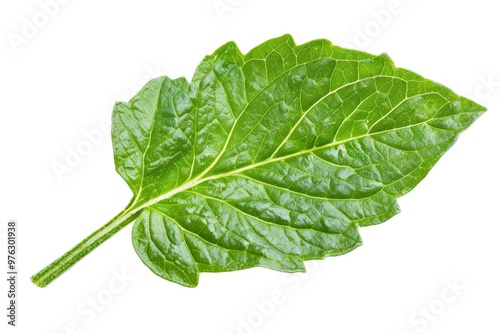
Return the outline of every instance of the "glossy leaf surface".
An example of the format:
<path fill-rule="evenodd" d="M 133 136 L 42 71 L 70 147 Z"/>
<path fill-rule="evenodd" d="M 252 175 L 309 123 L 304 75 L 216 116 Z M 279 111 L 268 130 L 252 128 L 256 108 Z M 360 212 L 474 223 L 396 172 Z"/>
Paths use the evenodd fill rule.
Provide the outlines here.
<path fill-rule="evenodd" d="M 150 81 L 130 102 L 116 104 L 113 116 L 113 141 L 117 171 L 129 185 L 135 195 L 130 208 L 140 212 L 133 229 L 133 244 L 142 261 L 158 276 L 186 286 L 196 286 L 200 272 L 220 272 L 259 266 L 287 272 L 304 271 L 303 261 L 343 254 L 361 245 L 359 227 L 382 223 L 400 211 L 395 200 L 416 186 L 459 136 L 486 109 L 442 86 L 407 70 L 395 67 L 387 55 L 376 56 L 335 46 L 325 40 L 317 40 L 299 46 L 288 35 L 266 42 L 243 55 L 234 43 L 228 43 L 203 60 L 196 70 L 192 81 L 162 77 Z"/>

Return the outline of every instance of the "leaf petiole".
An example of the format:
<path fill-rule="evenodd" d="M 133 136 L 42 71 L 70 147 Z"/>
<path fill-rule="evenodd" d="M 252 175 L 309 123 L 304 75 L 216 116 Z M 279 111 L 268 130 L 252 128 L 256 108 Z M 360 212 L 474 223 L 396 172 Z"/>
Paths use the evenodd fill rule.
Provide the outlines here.
<path fill-rule="evenodd" d="M 140 212 L 140 208 L 132 208 L 130 204 L 121 212 L 100 228 L 92 233 L 79 243 L 63 255 L 31 277 L 32 282 L 41 287 L 45 287 L 57 278 L 101 244 L 136 219 Z"/>

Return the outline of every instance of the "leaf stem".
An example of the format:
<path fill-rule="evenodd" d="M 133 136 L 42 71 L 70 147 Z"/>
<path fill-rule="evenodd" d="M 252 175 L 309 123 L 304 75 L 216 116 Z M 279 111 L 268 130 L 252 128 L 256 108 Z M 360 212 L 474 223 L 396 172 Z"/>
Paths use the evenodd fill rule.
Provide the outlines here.
<path fill-rule="evenodd" d="M 41 287 L 45 287 L 88 254 L 98 246 L 136 219 L 140 211 L 140 208 L 131 208 L 133 201 L 122 211 L 103 226 L 89 235 L 83 240 L 59 258 L 31 277 L 32 282 Z"/>

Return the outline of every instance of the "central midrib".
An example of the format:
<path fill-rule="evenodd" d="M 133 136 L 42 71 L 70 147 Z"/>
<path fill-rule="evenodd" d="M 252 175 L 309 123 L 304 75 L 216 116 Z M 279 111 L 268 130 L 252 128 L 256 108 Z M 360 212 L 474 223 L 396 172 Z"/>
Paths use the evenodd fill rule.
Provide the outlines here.
<path fill-rule="evenodd" d="M 152 199 L 142 204 L 136 208 L 132 206 L 130 211 L 131 215 L 141 210 L 173 196 L 178 193 L 182 192 L 195 186 L 210 180 L 218 179 L 233 175 L 236 175 L 245 171 L 268 164 L 286 160 L 298 156 L 303 155 L 324 149 L 348 143 L 349 142 L 377 135 L 419 126 L 426 124 L 431 120 L 436 118 L 431 118 L 431 119 L 418 123 L 398 128 L 381 131 L 374 133 L 370 133 L 334 142 L 324 145 L 297 152 L 284 156 L 273 158 L 269 158 L 265 160 L 226 172 L 212 175 L 205 177 L 198 177 L 185 183 L 179 187 Z M 441 129 L 439 130 L 446 131 Z"/>

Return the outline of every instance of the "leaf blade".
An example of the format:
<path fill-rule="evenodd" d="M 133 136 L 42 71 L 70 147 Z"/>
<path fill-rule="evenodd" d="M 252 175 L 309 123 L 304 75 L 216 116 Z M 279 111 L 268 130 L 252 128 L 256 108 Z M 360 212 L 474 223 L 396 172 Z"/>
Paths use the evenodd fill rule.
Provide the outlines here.
<path fill-rule="evenodd" d="M 141 215 L 134 226 L 133 240 L 136 251 L 145 264 L 159 276 L 186 286 L 197 286 L 199 272 L 236 270 L 258 266 L 290 272 L 303 270 L 303 261 L 343 254 L 361 245 L 358 228 L 384 222 L 399 211 L 396 199 L 416 186 L 459 136 L 486 109 L 442 86 L 407 70 L 395 67 L 387 55 L 375 56 L 334 46 L 326 40 L 316 40 L 297 47 L 289 35 L 263 43 L 243 56 L 234 43 L 228 43 L 201 61 L 190 84 L 183 79 L 163 79 L 158 95 L 156 107 L 145 108 L 158 122 L 141 123 L 139 117 L 129 117 L 128 122 L 113 122 L 114 133 L 121 134 L 129 128 L 127 140 L 114 135 L 116 168 L 131 186 Z M 133 147 L 144 147 L 145 138 L 134 138 L 134 127 L 149 129 L 149 141 L 141 157 Z M 113 115 L 136 115 L 130 102 L 128 109 L 118 104 Z M 148 95 L 140 92 L 135 103 L 147 104 Z M 136 166 L 143 166 L 139 175 Z"/>

